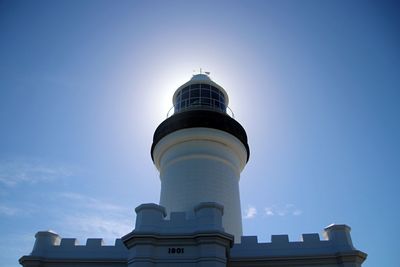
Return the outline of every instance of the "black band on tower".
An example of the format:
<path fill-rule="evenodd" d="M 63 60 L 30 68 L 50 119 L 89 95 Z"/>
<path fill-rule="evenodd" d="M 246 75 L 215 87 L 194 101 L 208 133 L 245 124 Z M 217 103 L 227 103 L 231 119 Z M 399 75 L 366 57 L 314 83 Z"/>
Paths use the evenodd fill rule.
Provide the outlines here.
<path fill-rule="evenodd" d="M 189 128 L 194 128 L 198 127 L 211 128 L 227 132 L 227 133 L 231 134 L 240 140 L 245 147 L 247 151 L 247 161 L 249 160 L 250 152 L 249 146 L 247 140 L 247 135 L 243 127 L 235 120 L 226 114 L 218 112 L 207 110 L 192 110 L 175 114 L 161 123 L 157 128 L 154 134 L 153 139 L 153 143 L 151 147 L 151 156 L 154 162 L 153 152 L 156 145 L 162 138 L 171 133 L 178 130 Z"/>

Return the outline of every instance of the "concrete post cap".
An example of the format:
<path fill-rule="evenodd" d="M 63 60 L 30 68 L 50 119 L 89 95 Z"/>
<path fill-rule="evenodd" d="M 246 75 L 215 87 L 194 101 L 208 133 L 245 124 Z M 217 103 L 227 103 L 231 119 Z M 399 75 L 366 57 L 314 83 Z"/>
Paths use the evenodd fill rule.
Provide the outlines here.
<path fill-rule="evenodd" d="M 342 230 L 350 232 L 351 231 L 351 227 L 345 224 L 332 224 L 324 228 L 324 230 L 329 232 L 332 231 L 340 231 Z"/>
<path fill-rule="evenodd" d="M 207 208 L 212 208 L 219 209 L 223 216 L 224 206 L 218 203 L 214 202 L 202 202 L 200 203 L 194 207 L 194 211 L 196 212 L 202 209 Z"/>
<path fill-rule="evenodd" d="M 51 230 L 47 230 L 45 231 L 40 231 L 35 234 L 35 238 L 46 237 L 59 237 L 59 236 L 55 231 Z"/>
<path fill-rule="evenodd" d="M 160 213 L 162 213 L 162 214 L 164 218 L 167 214 L 166 213 L 166 209 L 162 206 L 152 203 L 146 203 L 138 206 L 135 210 L 136 213 L 138 213 L 144 210 L 154 210 Z"/>

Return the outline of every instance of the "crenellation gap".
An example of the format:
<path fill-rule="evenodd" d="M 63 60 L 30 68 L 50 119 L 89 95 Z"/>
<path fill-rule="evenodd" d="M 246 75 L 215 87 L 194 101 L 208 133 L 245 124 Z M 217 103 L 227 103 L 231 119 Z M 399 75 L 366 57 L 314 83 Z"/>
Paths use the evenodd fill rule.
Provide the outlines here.
<path fill-rule="evenodd" d="M 68 248 L 77 246 L 79 245 L 79 241 L 75 238 L 62 238 L 60 243 L 60 247 L 68 247 Z"/>
<path fill-rule="evenodd" d="M 88 238 L 86 242 L 86 246 L 89 247 L 100 247 L 104 246 L 104 240 L 101 238 Z"/>

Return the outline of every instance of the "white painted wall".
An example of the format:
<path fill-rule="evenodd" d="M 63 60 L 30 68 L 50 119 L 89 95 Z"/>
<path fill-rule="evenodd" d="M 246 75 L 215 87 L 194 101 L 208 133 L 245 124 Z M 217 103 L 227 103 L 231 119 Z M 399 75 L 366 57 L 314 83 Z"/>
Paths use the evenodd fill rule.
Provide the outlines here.
<path fill-rule="evenodd" d="M 240 174 L 246 164 L 247 152 L 243 144 L 234 136 L 223 131 L 209 128 L 190 128 L 176 131 L 166 136 L 158 142 L 153 152 L 155 165 L 160 172 L 161 186 L 160 204 L 166 208 L 167 214 L 176 211 L 192 212 L 194 207 L 202 202 L 215 202 L 224 205 L 223 226 L 226 232 L 234 235 L 237 243 L 242 235 L 241 207 L 240 207 L 239 184 Z"/>

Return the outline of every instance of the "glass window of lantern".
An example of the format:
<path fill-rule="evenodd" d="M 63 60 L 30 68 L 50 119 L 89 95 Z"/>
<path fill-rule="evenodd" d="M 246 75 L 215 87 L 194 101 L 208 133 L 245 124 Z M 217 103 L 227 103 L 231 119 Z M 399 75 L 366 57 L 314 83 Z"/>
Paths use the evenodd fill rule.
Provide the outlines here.
<path fill-rule="evenodd" d="M 201 97 L 201 102 L 200 104 L 205 106 L 209 106 L 211 105 L 210 98 L 206 97 Z"/>
<path fill-rule="evenodd" d="M 219 94 L 213 91 L 211 93 L 211 98 L 214 100 L 219 101 Z"/>
<path fill-rule="evenodd" d="M 216 108 L 219 109 L 220 105 L 220 103 L 218 99 L 213 99 L 214 104 L 212 105 Z"/>
<path fill-rule="evenodd" d="M 202 88 L 201 91 L 201 97 L 204 98 L 209 98 L 207 99 L 211 98 L 211 96 L 210 89 L 204 88 Z"/>
<path fill-rule="evenodd" d="M 190 98 L 199 97 L 200 97 L 200 89 L 191 89 L 190 92 Z"/>
<path fill-rule="evenodd" d="M 181 100 L 180 107 L 181 109 L 185 109 L 187 106 L 187 104 L 188 100 L 186 99 L 182 101 Z"/>
<path fill-rule="evenodd" d="M 198 97 L 192 97 L 194 98 L 190 98 L 190 106 L 196 106 L 200 105 L 200 98 Z"/>
<path fill-rule="evenodd" d="M 177 95 L 175 103 L 175 111 L 179 111 L 180 109 L 180 102 L 181 102 L 180 98 L 180 94 L 178 95 Z"/>
<path fill-rule="evenodd" d="M 182 90 L 181 102 L 182 101 L 188 99 L 189 99 L 189 91 L 187 90 L 185 90 L 186 88 L 184 90 Z"/>

